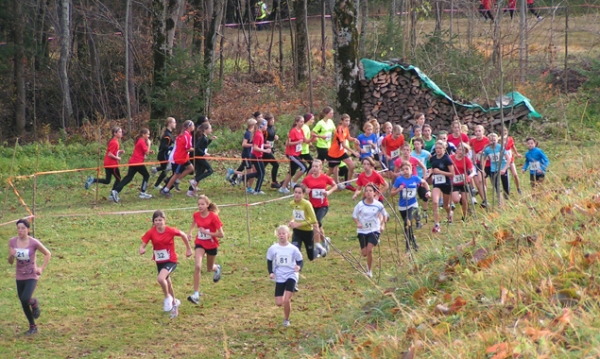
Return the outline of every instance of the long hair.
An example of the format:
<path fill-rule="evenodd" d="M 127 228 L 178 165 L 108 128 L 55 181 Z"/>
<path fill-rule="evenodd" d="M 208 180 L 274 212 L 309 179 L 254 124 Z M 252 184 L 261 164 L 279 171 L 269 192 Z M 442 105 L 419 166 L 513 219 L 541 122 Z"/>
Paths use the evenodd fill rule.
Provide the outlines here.
<path fill-rule="evenodd" d="M 138 143 L 137 142 L 142 136 L 150 133 L 150 131 L 146 128 L 142 128 L 138 133 L 138 134 L 135 139 L 134 143 Z"/>
<path fill-rule="evenodd" d="M 334 110 L 331 107 L 327 106 L 323 108 L 318 117 L 319 117 L 319 120 L 325 119 L 323 118 L 332 111 Z"/>
<path fill-rule="evenodd" d="M 207 203 L 208 207 L 208 211 L 213 213 L 218 214 L 219 212 L 217 205 L 213 202 L 205 195 L 200 195 L 198 198 L 198 200 L 203 200 Z"/>

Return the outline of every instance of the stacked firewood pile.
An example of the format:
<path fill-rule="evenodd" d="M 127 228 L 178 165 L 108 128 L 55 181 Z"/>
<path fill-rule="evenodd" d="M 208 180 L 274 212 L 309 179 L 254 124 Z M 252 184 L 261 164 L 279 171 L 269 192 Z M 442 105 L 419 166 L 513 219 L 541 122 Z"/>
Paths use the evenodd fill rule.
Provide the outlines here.
<path fill-rule="evenodd" d="M 398 66 L 390 71 L 381 71 L 370 80 L 361 80 L 361 87 L 363 120 L 371 116 L 377 118 L 382 123 L 389 121 L 395 124 L 399 124 L 407 130 L 414 124 L 413 115 L 418 112 L 423 112 L 434 133 L 440 130 L 448 130 L 453 120 L 458 120 L 472 129 L 477 125 L 483 125 L 487 131 L 498 130 L 501 126 L 502 119 L 500 109 L 492 110 L 488 109 L 499 107 L 499 102 L 481 100 L 474 103 L 454 102 L 445 97 L 436 94 L 429 88 L 414 71 L 406 71 Z M 521 105 L 512 108 L 512 100 L 505 98 L 503 102 L 504 121 L 506 127 L 510 122 L 514 123 L 526 118 L 530 112 L 527 106 Z"/>

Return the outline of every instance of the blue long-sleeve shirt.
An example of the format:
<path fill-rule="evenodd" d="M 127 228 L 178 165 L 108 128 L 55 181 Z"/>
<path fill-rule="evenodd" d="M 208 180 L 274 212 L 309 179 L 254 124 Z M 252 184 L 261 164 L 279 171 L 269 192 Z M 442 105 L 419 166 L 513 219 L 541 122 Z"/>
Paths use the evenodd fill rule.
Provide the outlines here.
<path fill-rule="evenodd" d="M 542 150 L 536 147 L 532 148 L 534 149 L 528 150 L 525 154 L 525 162 L 523 168 L 523 172 L 529 168 L 531 174 L 536 174 L 539 169 L 544 173 L 545 173 L 550 163 L 548 158 Z"/>

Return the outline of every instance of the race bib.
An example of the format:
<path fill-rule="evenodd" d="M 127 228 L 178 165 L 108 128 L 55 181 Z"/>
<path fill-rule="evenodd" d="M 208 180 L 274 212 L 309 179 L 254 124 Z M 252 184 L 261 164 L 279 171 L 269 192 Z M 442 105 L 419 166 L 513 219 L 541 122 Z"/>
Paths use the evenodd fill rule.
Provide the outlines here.
<path fill-rule="evenodd" d="M 305 216 L 304 210 L 293 210 L 293 216 L 294 220 L 303 221 L 306 219 Z"/>
<path fill-rule="evenodd" d="M 312 194 L 312 198 L 317 199 L 321 199 L 321 200 L 325 198 L 325 190 L 323 189 L 312 189 L 311 194 Z"/>
<path fill-rule="evenodd" d="M 365 221 L 367 222 L 362 222 L 362 229 L 369 230 L 375 230 L 376 225 L 375 221 Z"/>
<path fill-rule="evenodd" d="M 22 249 L 24 248 L 15 248 L 16 252 L 15 257 L 17 260 L 24 261 L 30 261 L 29 250 L 28 248 Z"/>
<path fill-rule="evenodd" d="M 414 198 L 416 197 L 417 189 L 415 188 L 404 188 L 403 191 L 403 198 L 410 199 Z"/>
<path fill-rule="evenodd" d="M 199 231 L 198 230 L 197 238 L 200 240 L 211 240 L 212 238 L 211 236 L 206 234 Z M 205 230 L 207 230 L 203 228 L 201 228 L 199 229 Z"/>
<path fill-rule="evenodd" d="M 477 163 L 480 163 L 482 158 L 482 153 L 478 153 L 475 155 L 475 159 Z"/>
<path fill-rule="evenodd" d="M 273 148 L 274 146 L 274 141 L 267 141 L 268 144 L 270 148 Z"/>
<path fill-rule="evenodd" d="M 494 153 L 489 155 L 490 161 L 495 162 L 499 162 L 500 158 L 500 155 L 498 153 Z"/>
<path fill-rule="evenodd" d="M 284 255 L 283 254 L 281 255 L 277 255 L 276 261 L 276 265 L 279 266 L 288 267 L 293 268 L 295 264 L 292 259 L 292 256 L 288 254 Z"/>
<path fill-rule="evenodd" d="M 464 183 L 465 179 L 465 175 L 463 174 L 458 174 L 460 175 L 455 175 L 453 179 L 453 183 Z"/>
<path fill-rule="evenodd" d="M 372 150 L 371 145 L 364 145 L 363 148 L 364 151 L 368 153 L 370 153 Z"/>
<path fill-rule="evenodd" d="M 154 256 L 156 261 L 166 261 L 170 259 L 170 255 L 168 251 L 165 249 L 161 249 L 163 250 L 154 250 Z"/>
<path fill-rule="evenodd" d="M 332 134 L 330 133 L 325 135 L 325 140 L 327 141 L 331 141 L 332 137 Z"/>
<path fill-rule="evenodd" d="M 399 156 L 400 155 L 400 151 L 402 150 L 398 149 L 397 150 L 391 151 L 390 156 L 392 157 L 390 158 L 395 158 Z"/>
<path fill-rule="evenodd" d="M 532 161 L 531 163 L 530 161 L 529 168 L 530 170 L 535 171 L 541 170 L 541 163 L 538 161 Z"/>
<path fill-rule="evenodd" d="M 302 143 L 298 144 L 297 144 L 295 148 L 295 152 L 301 152 L 302 150 Z"/>
<path fill-rule="evenodd" d="M 433 180 L 434 184 L 445 184 L 446 182 L 446 176 L 437 174 L 435 175 L 433 175 Z"/>

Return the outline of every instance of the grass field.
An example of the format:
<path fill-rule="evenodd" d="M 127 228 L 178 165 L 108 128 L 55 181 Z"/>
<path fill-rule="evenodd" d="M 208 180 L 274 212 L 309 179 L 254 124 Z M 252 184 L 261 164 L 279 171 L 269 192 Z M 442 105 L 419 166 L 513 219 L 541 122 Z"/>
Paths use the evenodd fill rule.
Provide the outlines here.
<path fill-rule="evenodd" d="M 593 275 L 596 265 L 585 268 L 578 265 L 584 251 L 598 251 L 596 217 L 574 215 L 573 219 L 560 217 L 560 207 L 576 204 L 596 192 L 597 169 L 588 152 L 590 144 L 580 144 L 578 153 L 563 145 L 542 145 L 552 160 L 548 189 L 533 199 L 524 175 L 524 196 L 513 194 L 504 211 L 478 211 L 468 223 L 445 226 L 441 235 L 431 236 L 431 223 L 416 234 L 421 248 L 414 261 L 404 255 L 399 232 L 392 223 L 384 235 L 377 253 L 377 279 L 373 283 L 352 269 L 352 265 L 336 252 L 305 265 L 300 283 L 300 292 L 294 297 L 290 329 L 282 328 L 282 310 L 274 305 L 272 282 L 268 279 L 265 260 L 266 249 L 275 241 L 274 228 L 290 218 L 287 200 L 255 206 L 223 206 L 220 215 L 226 232 L 217 259 L 223 267 L 223 279 L 215 285 L 209 276 L 201 280 L 201 304 L 197 307 L 184 300 L 192 291 L 193 259 L 182 259 L 173 276 L 176 296 L 183 301 L 179 317 L 172 320 L 162 310 L 162 297 L 150 255 L 140 256 L 137 251 L 142 234 L 151 226 L 149 210 L 167 209 L 168 224 L 187 231 L 196 202 L 180 193 L 171 199 L 155 198 L 145 201 L 136 198 L 140 177 L 123 191 L 121 206 L 104 199 L 95 207 L 93 192 L 82 189 L 86 173 L 51 175 L 38 179 L 35 234 L 54 254 L 35 292 L 41 302 L 40 333 L 31 339 L 23 335 L 27 324 L 15 294 L 14 267 L 3 263 L 0 285 L 4 323 L 0 330 L 0 357 L 89 358 L 152 357 L 252 358 L 347 357 L 389 357 L 416 344 L 425 357 L 482 357 L 487 346 L 512 337 L 506 326 L 527 313 L 554 318 L 560 314 L 560 305 L 539 295 L 531 299 L 540 277 L 554 281 L 557 290 L 578 290 L 581 305 L 573 309 L 579 314 L 562 335 L 571 346 L 569 350 L 549 337 L 541 353 L 553 353 L 552 357 L 585 357 L 584 344 L 596 347 L 600 339 L 591 328 L 597 327 L 593 314 L 598 309 L 589 287 L 599 284 Z M 351 213 L 354 204 L 349 191 L 334 194 L 325 229 L 343 255 L 359 255 Z M 241 188 L 233 189 L 223 181 L 224 163 L 215 164 L 216 173 L 200 188 L 217 204 L 245 204 L 245 196 Z M 516 237 L 539 235 L 538 250 L 515 253 L 515 242 L 495 249 L 496 234 L 503 229 Z M 455 247 L 468 241 L 477 236 L 477 246 L 463 252 L 474 254 L 476 248 L 488 248 L 489 267 L 480 267 L 457 255 Z M 11 191 L 2 217 L 5 222 L 26 214 Z M 457 297 L 465 298 L 465 309 L 444 315 L 435 312 L 436 304 L 451 305 Z M 585 244 L 569 267 L 569 246 L 564 243 L 579 233 Z M 460 262 L 448 280 L 439 284 L 439 274 L 453 256 Z M 540 342 L 526 335 L 517 336 L 527 354 Z M 17 186 L 31 206 L 31 182 L 21 181 Z M 6 239 L 17 234 L 13 224 L 0 227 L 1 236 Z M 558 279 L 577 267 L 584 279 Z M 279 193 L 270 190 L 265 197 L 249 196 L 248 201 L 277 198 Z M 507 290 L 504 306 L 499 303 L 502 287 Z M 176 245 L 181 259 L 184 249 L 181 241 Z M 517 295 L 531 298 L 515 302 Z M 127 211 L 147 213 L 108 214 Z M 108 187 L 100 188 L 106 197 Z M 247 217 L 251 233 L 248 239 Z"/>

